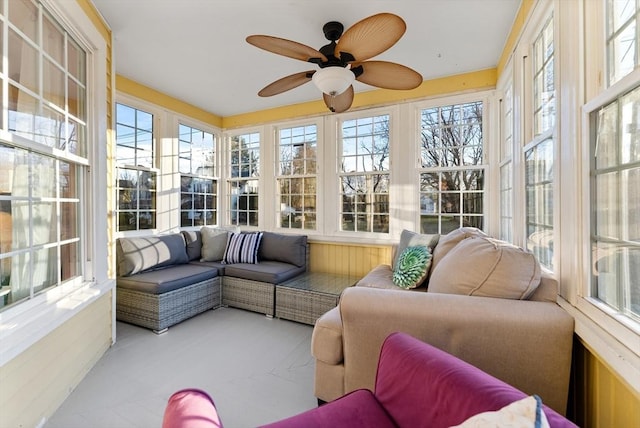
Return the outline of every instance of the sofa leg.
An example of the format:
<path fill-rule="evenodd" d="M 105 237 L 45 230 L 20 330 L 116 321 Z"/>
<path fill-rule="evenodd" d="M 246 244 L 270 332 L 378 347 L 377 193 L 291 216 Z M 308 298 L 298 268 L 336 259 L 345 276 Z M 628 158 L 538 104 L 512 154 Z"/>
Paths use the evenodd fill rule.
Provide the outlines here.
<path fill-rule="evenodd" d="M 160 330 L 152 330 L 156 335 L 160 335 L 167 332 L 168 331 L 168 327 Z"/>

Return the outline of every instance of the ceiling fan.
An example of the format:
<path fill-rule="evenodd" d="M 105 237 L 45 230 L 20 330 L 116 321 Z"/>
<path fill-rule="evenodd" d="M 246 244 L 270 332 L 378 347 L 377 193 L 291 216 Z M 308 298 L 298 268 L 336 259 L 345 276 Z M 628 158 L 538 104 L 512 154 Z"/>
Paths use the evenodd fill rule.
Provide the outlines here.
<path fill-rule="evenodd" d="M 325 104 L 332 112 L 341 113 L 351 108 L 354 96 L 353 84 L 354 80 L 384 89 L 405 90 L 414 89 L 422 83 L 422 76 L 410 68 L 396 63 L 384 61 L 367 61 L 371 58 L 387 50 L 401 38 L 407 28 L 404 20 L 398 16 L 390 13 L 379 13 L 366 18 L 356 23 L 345 31 L 342 23 L 334 21 L 326 23 L 323 27 L 324 36 L 331 42 L 318 50 L 303 44 L 282 38 L 264 35 L 252 35 L 245 38 L 248 43 L 270 52 L 318 65 L 320 69 L 300 72 L 284 77 L 271 83 L 258 92 L 259 96 L 266 97 L 276 95 L 311 81 L 322 91 Z"/>

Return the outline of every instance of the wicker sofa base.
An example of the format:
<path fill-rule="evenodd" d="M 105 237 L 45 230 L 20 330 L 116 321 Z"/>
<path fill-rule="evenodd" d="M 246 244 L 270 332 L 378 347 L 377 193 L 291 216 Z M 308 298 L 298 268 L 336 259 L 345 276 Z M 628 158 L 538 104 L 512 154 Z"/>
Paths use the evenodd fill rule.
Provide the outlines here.
<path fill-rule="evenodd" d="M 164 332 L 169 327 L 205 311 L 221 307 L 221 279 L 216 277 L 169 292 L 158 295 L 151 294 L 120 288 L 116 292 L 116 319 L 151 329 L 156 333 Z"/>
<path fill-rule="evenodd" d="M 244 309 L 256 312 L 263 313 L 268 316 L 274 316 L 274 307 L 275 291 L 276 285 L 269 283 L 244 279 L 240 278 L 224 276 L 222 279 L 222 305 Z"/>

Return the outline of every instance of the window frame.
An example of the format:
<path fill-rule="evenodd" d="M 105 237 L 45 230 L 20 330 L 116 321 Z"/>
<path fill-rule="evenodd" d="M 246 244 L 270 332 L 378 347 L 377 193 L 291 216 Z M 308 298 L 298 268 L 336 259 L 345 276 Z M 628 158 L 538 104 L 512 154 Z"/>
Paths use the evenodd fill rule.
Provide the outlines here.
<path fill-rule="evenodd" d="M 597 322 L 604 330 L 609 332 L 624 344 L 640 340 L 640 322 L 634 322 L 597 298 L 592 296 L 591 271 L 590 273 L 591 259 L 590 251 L 585 251 L 582 261 L 585 284 L 578 289 L 576 305 L 578 309 Z M 591 128 L 590 115 L 605 106 L 616 100 L 619 96 L 632 90 L 640 85 L 640 68 L 638 68 L 584 104 L 582 111 L 583 117 L 582 129 L 585 136 L 583 145 L 585 154 L 583 158 L 583 181 L 591 184 L 590 174 L 591 140 Z M 583 207 L 583 224 L 589 227 L 584 227 L 582 239 L 591 248 L 591 220 L 592 213 L 590 201 L 591 197 L 591 187 L 590 184 L 583 189 L 583 197 L 586 202 Z M 640 348 L 635 353 L 640 359 Z"/>
<path fill-rule="evenodd" d="M 263 215 L 265 203 L 265 197 L 260 197 L 260 188 L 266 191 L 264 180 L 265 172 L 265 158 L 266 148 L 271 142 L 265 138 L 267 134 L 262 126 L 256 128 L 245 128 L 229 131 L 225 133 L 224 142 L 224 188 L 223 193 L 225 201 L 225 208 L 224 217 L 225 225 L 232 225 L 254 230 L 260 229 L 264 229 L 265 220 Z M 259 139 L 257 151 L 259 155 L 257 168 L 251 170 L 256 172 L 257 176 L 253 175 L 246 178 L 240 177 L 232 177 L 232 151 L 231 146 L 233 138 L 243 136 L 257 134 Z M 253 210 L 247 208 L 247 222 L 243 224 L 232 222 L 232 188 L 233 184 L 241 181 L 249 181 L 252 176 L 257 183 L 258 195 L 257 209 Z M 251 211 L 256 213 L 257 224 L 254 225 L 250 224 L 249 214 Z M 252 161 L 249 165 L 253 165 Z"/>
<path fill-rule="evenodd" d="M 514 96 L 515 90 L 511 67 L 505 73 L 510 77 L 498 87 L 503 87 L 500 95 L 498 116 L 499 136 L 498 174 L 499 190 L 498 200 L 499 210 L 499 222 L 496 227 L 499 232 L 500 239 L 514 243 L 515 214 L 514 199 L 515 184 L 514 169 L 515 161 L 514 156 L 516 136 L 515 115 L 516 108 Z M 508 201 L 505 201 L 505 196 L 508 196 Z"/>
<path fill-rule="evenodd" d="M 91 89 L 87 95 L 87 156 L 90 166 L 84 186 L 87 218 L 83 232 L 86 240 L 85 279 L 80 285 L 69 283 L 54 287 L 0 313 L 0 325 L 12 328 L 0 328 L 0 336 L 5 352 L 0 353 L 0 366 L 4 365 L 37 343 L 85 308 L 115 289 L 115 280 L 108 277 L 108 241 L 107 200 L 104 196 L 104 190 L 107 186 L 107 122 L 103 118 L 109 117 L 108 106 L 107 79 L 109 51 L 107 41 L 84 11 L 78 2 L 55 2 L 51 0 L 39 0 L 53 18 L 85 49 L 87 65 L 86 86 Z M 12 142 L 13 135 L 0 129 L 0 138 Z M 111 325 L 115 326 L 115 315 L 113 313 Z M 115 327 L 111 336 L 115 339 Z"/>
<path fill-rule="evenodd" d="M 118 94 L 114 103 L 114 113 L 113 117 L 114 129 L 114 145 L 116 152 L 114 155 L 114 179 L 116 183 L 114 186 L 115 197 L 114 201 L 115 231 L 118 235 L 127 234 L 151 234 L 156 232 L 161 226 L 159 225 L 160 219 L 158 213 L 161 212 L 161 203 L 158 197 L 160 193 L 162 185 L 160 181 L 162 167 L 159 163 L 163 149 L 160 144 L 160 138 L 159 140 L 162 113 L 156 106 L 146 103 L 134 98 L 125 96 Z M 152 162 L 152 166 L 148 167 L 136 165 L 118 165 L 117 150 L 117 115 L 116 113 L 118 104 L 137 110 L 139 110 L 152 115 L 152 152 L 151 156 Z M 119 227 L 120 208 L 119 203 L 119 173 L 120 169 L 134 171 L 139 174 L 147 172 L 155 175 L 155 208 L 151 208 L 146 210 L 139 207 L 125 211 L 136 213 L 136 227 L 131 229 L 120 230 Z M 154 227 L 146 228 L 140 228 L 140 213 L 148 211 L 152 213 Z M 140 191 L 139 182 L 136 185 L 136 192 Z"/>
<path fill-rule="evenodd" d="M 303 233 L 309 235 L 317 235 L 322 234 L 323 228 L 323 208 L 319 202 L 322 200 L 323 165 L 327 165 L 323 158 L 324 128 L 324 123 L 321 119 L 315 118 L 292 121 L 274 124 L 273 129 L 273 172 L 274 177 L 273 184 L 275 204 L 273 208 L 273 228 L 281 232 L 298 233 Z M 315 178 L 316 186 L 315 198 L 316 202 L 315 217 L 315 228 L 311 229 L 305 228 L 299 228 L 283 227 L 280 218 L 280 213 L 281 195 L 280 191 L 279 180 L 285 178 Z M 315 173 L 298 174 L 284 175 L 280 174 L 280 132 L 284 129 L 291 129 L 306 126 L 316 126 L 315 158 L 316 168 Z"/>
<path fill-rule="evenodd" d="M 416 206 L 414 220 L 417 230 L 421 230 L 420 175 L 424 173 L 454 170 L 462 171 L 473 170 L 483 170 L 484 187 L 481 191 L 483 208 L 481 215 L 474 215 L 474 217 L 481 217 L 483 222 L 482 230 L 490 232 L 491 226 L 488 220 L 491 214 L 489 203 L 492 197 L 492 191 L 489 185 L 491 178 L 489 174 L 491 167 L 490 162 L 493 145 L 489 126 L 492 104 L 491 100 L 496 94 L 485 92 L 479 92 L 471 94 L 449 96 L 415 104 L 415 132 L 414 137 L 415 141 L 413 145 L 416 159 L 412 180 L 416 190 Z M 482 103 L 482 163 L 475 165 L 463 165 L 453 168 L 439 167 L 423 167 L 421 159 L 421 147 L 422 143 L 421 136 L 422 124 L 421 119 L 422 111 L 429 109 L 454 106 L 459 106 L 474 103 Z M 443 213 L 435 213 L 438 217 Z M 463 190 L 457 190 L 461 195 Z M 464 218 L 464 212 L 459 216 Z"/>
<path fill-rule="evenodd" d="M 398 114 L 398 109 L 388 108 L 370 109 L 340 114 L 333 123 L 335 131 L 335 161 L 333 162 L 335 174 L 334 180 L 331 184 L 336 191 L 335 206 L 334 228 L 336 236 L 349 237 L 355 240 L 362 239 L 380 239 L 387 240 L 394 231 L 393 219 L 392 214 L 394 209 L 395 197 L 392 187 L 394 187 L 394 159 L 396 155 L 394 148 L 400 145 L 393 141 L 398 141 L 395 123 L 400 123 L 401 119 Z M 341 177 L 346 176 L 363 176 L 370 177 L 374 175 L 387 175 L 389 184 L 387 196 L 388 212 L 388 232 L 347 230 L 342 229 L 342 196 Z M 341 172 L 341 164 L 343 156 L 343 124 L 348 121 L 369 118 L 381 117 L 388 116 L 388 130 L 389 146 L 388 150 L 389 162 L 388 170 L 384 173 L 371 171 L 347 173 Z M 374 215 L 364 212 L 367 216 Z M 367 197 L 372 195 L 367 191 Z M 397 162 L 398 166 L 402 162 Z"/>
<path fill-rule="evenodd" d="M 540 214 L 536 211 L 530 213 L 529 208 L 528 189 L 540 189 L 540 182 L 536 180 L 531 187 L 528 180 L 527 160 L 528 154 L 534 154 L 547 142 L 551 143 L 552 164 L 550 176 L 552 197 L 551 198 L 552 204 L 551 224 L 542 224 L 544 230 L 551 231 L 551 241 L 557 244 L 561 242 L 559 235 L 559 215 L 558 211 L 559 177 L 558 137 L 557 133 L 558 125 L 558 96 L 557 92 L 558 70 L 558 37 L 558 22 L 556 18 L 554 8 L 550 7 L 542 11 L 527 48 L 527 57 L 526 66 L 528 70 L 523 70 L 523 87 L 528 88 L 524 102 L 528 102 L 521 117 L 526 131 L 517 155 L 521 157 L 522 189 L 527 196 L 522 200 L 523 206 L 523 239 L 522 246 L 531 251 L 532 242 L 529 227 L 537 222 L 532 222 L 528 219 L 532 216 L 539 220 Z M 536 98 L 535 87 L 536 77 L 545 72 L 547 61 L 540 64 L 536 64 L 536 43 L 542 39 L 549 24 L 553 34 L 553 63 L 554 107 L 553 124 L 543 129 L 540 133 L 536 133 L 536 126 L 539 119 L 538 112 L 544 113 L 544 104 L 536 105 Z M 548 266 L 539 260 L 542 266 L 551 271 L 558 268 L 558 257 L 557 245 L 554 245 Z M 542 231 L 537 226 L 535 231 Z M 533 68 L 540 65 L 539 69 Z"/>
<path fill-rule="evenodd" d="M 216 213 L 216 219 L 215 223 L 199 225 L 182 226 L 182 216 L 179 216 L 178 225 L 181 229 L 190 230 L 198 229 L 202 226 L 219 226 L 221 223 L 221 198 L 221 180 L 221 167 L 220 162 L 222 141 L 221 134 L 218 130 L 214 130 L 207 126 L 202 125 L 181 117 L 177 117 L 175 121 L 176 137 L 176 149 L 175 151 L 177 164 L 175 170 L 177 172 L 180 189 L 182 189 L 182 176 L 188 176 L 194 178 L 213 181 L 213 188 L 214 192 L 211 194 L 215 199 L 215 204 L 216 208 L 212 210 Z M 180 135 L 180 126 L 185 126 L 195 130 L 211 134 L 213 137 L 213 151 L 214 155 L 213 168 L 213 175 L 189 173 L 184 173 L 180 171 L 179 163 L 180 147 L 181 142 Z M 182 190 L 180 190 L 177 195 L 180 200 L 178 209 L 182 214 Z M 208 195 L 207 192 L 202 194 Z M 199 192 L 191 192 L 193 194 Z"/>

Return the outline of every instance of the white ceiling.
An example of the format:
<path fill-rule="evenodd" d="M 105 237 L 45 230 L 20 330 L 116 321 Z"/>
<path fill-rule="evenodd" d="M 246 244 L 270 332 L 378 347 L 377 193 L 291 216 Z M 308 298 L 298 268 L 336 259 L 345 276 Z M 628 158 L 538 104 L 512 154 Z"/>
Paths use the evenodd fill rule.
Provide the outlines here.
<path fill-rule="evenodd" d="M 323 37 L 322 26 L 329 21 L 340 21 L 346 29 L 361 19 L 380 12 L 390 12 L 401 16 L 407 22 L 407 31 L 397 44 L 373 59 L 400 63 L 416 70 L 427 80 L 444 76 L 496 67 L 521 0 L 92 0 L 113 30 L 116 73 L 223 117 L 281 106 L 320 99 L 321 95 L 312 82 L 270 98 L 257 97 L 257 91 L 273 81 L 293 73 L 317 68 L 317 66 L 265 51 L 248 44 L 244 39 L 250 34 L 266 34 L 299 42 L 318 49 L 329 42 Z M 354 87 L 357 93 L 376 89 L 358 82 Z"/>

